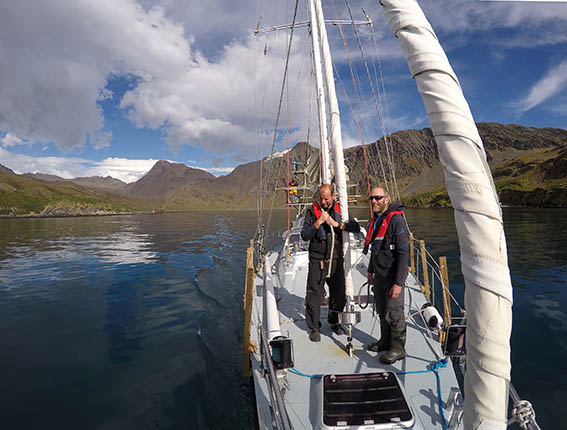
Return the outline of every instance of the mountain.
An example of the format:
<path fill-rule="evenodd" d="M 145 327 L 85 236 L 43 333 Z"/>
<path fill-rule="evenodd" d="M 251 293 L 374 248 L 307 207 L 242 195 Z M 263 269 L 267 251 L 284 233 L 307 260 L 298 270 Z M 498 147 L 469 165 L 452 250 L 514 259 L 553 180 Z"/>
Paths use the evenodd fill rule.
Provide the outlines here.
<path fill-rule="evenodd" d="M 0 173 L 4 173 L 15 174 L 12 170 L 0 164 Z"/>
<path fill-rule="evenodd" d="M 56 175 L 47 174 L 39 173 L 25 173 L 23 176 L 47 182 L 66 181 L 70 181 L 70 180 L 60 177 Z"/>
<path fill-rule="evenodd" d="M 23 176 L 48 182 L 71 182 L 88 188 L 97 189 L 114 192 L 121 192 L 127 184 L 122 181 L 109 176 L 103 177 L 99 176 L 85 177 L 80 177 L 69 179 L 64 178 L 54 175 L 38 173 L 27 173 Z"/>
<path fill-rule="evenodd" d="M 240 165 L 227 175 L 216 177 L 203 170 L 162 160 L 156 163 L 148 173 L 134 183 L 128 184 L 110 177 L 97 177 L 66 179 L 51 175 L 36 174 L 18 175 L 0 164 L 0 214 L 26 214 L 30 212 L 48 214 L 109 213 L 114 212 L 154 210 L 165 211 L 202 210 L 256 209 L 259 195 L 269 199 L 263 203 L 268 206 L 285 207 L 288 178 L 288 154 L 290 159 L 289 176 L 299 182 L 301 192 L 310 197 L 315 187 L 303 190 L 305 166 L 312 164 L 316 175 L 318 171 L 319 150 L 301 141 L 286 153 L 279 153 L 264 159 Z M 501 201 L 504 205 L 567 207 L 567 131 L 562 129 L 539 128 L 491 123 L 477 123 Z M 444 188 L 443 173 L 432 132 L 428 129 L 399 131 L 388 136 L 389 144 L 387 149 L 383 139 L 365 146 L 371 184 L 383 184 L 383 170 L 391 178 L 390 171 L 394 170 L 398 187 L 403 200 L 410 206 L 425 207 L 450 206 L 450 201 Z M 359 146 L 345 149 L 345 160 L 350 182 L 358 186 L 360 195 L 365 196 L 367 187 L 363 148 Z M 365 197 L 361 197 L 358 204 L 365 205 Z"/>
<path fill-rule="evenodd" d="M 50 182 L 23 175 L 1 171 L 0 176 L 0 216 L 29 215 L 56 216 L 83 215 L 94 215 L 133 212 L 148 210 L 147 204 L 141 200 L 126 196 L 122 194 L 86 188 L 67 180 Z"/>
<path fill-rule="evenodd" d="M 99 176 L 93 176 L 91 177 L 80 177 L 71 179 L 69 180 L 73 182 L 84 187 L 103 190 L 113 192 L 122 192 L 128 184 L 118 179 L 114 178 L 110 176 L 103 177 Z"/>
<path fill-rule="evenodd" d="M 238 209 L 251 209 L 256 208 L 262 179 L 269 201 L 265 203 L 277 207 L 284 207 L 286 200 L 286 185 L 288 180 L 287 153 L 281 153 L 269 158 L 240 165 L 228 175 L 216 178 L 203 171 L 183 165 L 161 161 L 145 176 L 135 183 L 127 186 L 133 195 L 151 196 L 155 205 L 163 210 Z M 559 158 L 556 163 L 562 167 L 559 153 L 545 151 L 567 147 L 567 130 L 546 128 L 540 129 L 515 125 L 505 125 L 494 123 L 477 123 L 482 138 L 490 167 L 495 172 L 507 171 L 508 173 L 495 173 L 497 189 L 503 204 L 520 205 L 549 205 L 567 205 L 567 200 L 561 204 L 556 196 L 553 203 L 542 197 L 534 200 L 520 196 L 537 188 L 558 187 L 558 178 L 552 186 L 549 177 L 540 171 L 549 171 L 555 155 Z M 421 130 L 409 130 L 393 133 L 389 138 L 389 157 L 383 139 L 366 146 L 371 185 L 383 183 L 383 169 L 390 178 L 390 169 L 394 169 L 397 182 L 403 200 L 412 206 L 449 206 L 450 202 L 444 187 L 443 171 L 438 158 L 437 149 L 431 129 L 425 128 Z M 303 141 L 290 148 L 289 157 L 292 162 L 289 174 L 302 185 L 304 180 L 302 172 L 304 166 L 319 159 L 319 150 Z M 345 158 L 350 182 L 358 186 L 360 193 L 364 196 L 367 188 L 363 149 L 359 146 L 345 149 Z M 532 183 L 530 187 L 520 190 L 518 186 L 518 177 L 513 181 L 507 180 L 523 161 L 523 157 L 535 157 L 538 161 L 548 160 L 547 164 L 534 163 L 540 170 L 528 177 L 522 176 L 525 184 Z M 557 191 L 551 190 L 543 195 L 557 196 Z M 363 196 L 359 202 L 365 204 Z M 130 190 L 138 190 L 136 195 Z M 554 171 L 562 171 L 556 167 Z"/>
<path fill-rule="evenodd" d="M 567 145 L 556 148 L 543 148 L 510 160 L 502 164 L 493 171 L 496 187 L 502 202 L 514 206 L 561 207 L 567 207 Z"/>
<path fill-rule="evenodd" d="M 389 138 L 391 141 L 392 155 L 398 186 L 402 195 L 407 196 L 428 192 L 431 188 L 443 183 L 443 173 L 438 157 L 437 149 L 432 132 L 430 128 L 425 128 L 421 130 L 410 130 L 393 133 Z M 483 141 L 489 165 L 495 167 L 509 160 L 539 148 L 552 148 L 567 145 L 567 130 L 547 128 L 540 129 L 516 125 L 505 125 L 494 123 L 477 123 L 478 130 Z M 366 183 L 362 147 L 359 146 L 345 150 L 346 163 L 350 170 L 350 179 L 362 186 Z M 389 173 L 389 159 L 383 137 L 379 141 L 367 146 L 367 154 L 374 167 L 373 172 L 380 173 L 382 164 L 385 170 Z M 382 182 L 381 174 L 371 176 L 374 183 Z"/>
<path fill-rule="evenodd" d="M 205 188 L 216 180 L 215 176 L 203 170 L 192 168 L 180 163 L 175 163 L 159 160 L 152 168 L 149 172 L 137 181 L 126 185 L 122 191 L 126 194 L 142 198 L 165 200 L 169 197 L 176 194 L 188 186 Z"/>

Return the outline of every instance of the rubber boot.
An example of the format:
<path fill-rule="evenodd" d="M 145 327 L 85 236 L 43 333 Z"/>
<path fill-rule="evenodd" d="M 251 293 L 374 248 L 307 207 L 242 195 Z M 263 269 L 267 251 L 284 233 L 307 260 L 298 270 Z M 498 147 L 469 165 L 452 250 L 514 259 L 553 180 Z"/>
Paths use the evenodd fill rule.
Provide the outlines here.
<path fill-rule="evenodd" d="M 380 318 L 380 331 L 381 335 L 380 339 L 376 342 L 371 343 L 367 345 L 367 350 L 374 352 L 386 351 L 390 349 L 391 343 L 391 328 L 384 318 Z"/>
<path fill-rule="evenodd" d="M 391 328 L 391 345 L 390 349 L 379 358 L 381 363 L 387 364 L 391 364 L 398 360 L 403 359 L 405 355 L 406 329 L 405 326 L 401 329 Z"/>

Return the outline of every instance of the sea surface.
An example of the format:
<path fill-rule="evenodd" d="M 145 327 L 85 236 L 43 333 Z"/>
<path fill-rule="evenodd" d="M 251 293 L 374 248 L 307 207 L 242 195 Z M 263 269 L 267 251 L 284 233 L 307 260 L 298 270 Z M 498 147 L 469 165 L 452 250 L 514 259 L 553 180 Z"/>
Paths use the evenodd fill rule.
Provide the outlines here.
<path fill-rule="evenodd" d="M 204 213 L 192 212 L 122 216 L 39 219 L 0 219 L 0 429 L 252 429 L 254 424 L 250 381 L 241 377 L 242 301 L 246 249 L 257 227 L 256 212 Z M 567 357 L 567 210 L 507 209 L 504 213 L 511 271 L 514 285 L 513 382 L 520 394 L 535 405 L 538 421 L 543 429 L 558 428 L 567 420 L 567 372 L 564 367 Z M 458 246 L 452 210 L 408 210 L 408 219 L 415 236 L 425 240 L 431 255 L 448 257 L 451 288 L 457 296 L 462 295 L 463 281 L 459 271 Z M 270 222 L 271 229 L 283 228 L 287 223 L 287 213 L 277 211 Z"/>

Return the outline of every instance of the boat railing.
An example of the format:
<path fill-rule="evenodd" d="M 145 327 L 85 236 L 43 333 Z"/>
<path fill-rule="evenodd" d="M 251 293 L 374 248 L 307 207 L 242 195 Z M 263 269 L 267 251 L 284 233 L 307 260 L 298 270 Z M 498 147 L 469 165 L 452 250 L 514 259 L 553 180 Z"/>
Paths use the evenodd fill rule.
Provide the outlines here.
<path fill-rule="evenodd" d="M 410 233 L 410 265 L 409 270 L 420 284 L 422 292 L 434 307 L 436 304 L 436 290 L 441 289 L 442 293 L 442 314 L 444 321 L 444 327 L 440 332 L 439 341 L 443 343 L 449 327 L 455 319 L 460 324 L 465 324 L 466 318 L 466 310 L 450 291 L 446 256 L 440 256 L 437 262 L 426 247 L 425 241 L 416 239 Z M 509 394 L 511 401 L 510 413 L 511 417 L 508 422 L 508 426 L 516 422 L 522 430 L 541 430 L 535 419 L 535 412 L 530 402 L 521 398 L 510 381 L 509 388 Z M 455 309 L 460 314 L 456 317 L 452 316 Z"/>
<path fill-rule="evenodd" d="M 446 330 L 455 319 L 460 323 L 464 323 L 466 316 L 465 309 L 450 290 L 447 258 L 443 255 L 436 261 L 432 254 L 428 251 L 424 240 L 416 239 L 410 232 L 410 263 L 409 270 L 420 284 L 422 293 L 432 305 L 436 307 L 441 306 L 440 312 L 443 317 L 444 322 L 444 326 L 440 334 L 440 341 L 443 341 L 446 334 Z M 438 298 L 440 288 L 441 297 Z M 454 315 L 455 311 L 458 315 Z"/>
<path fill-rule="evenodd" d="M 273 423 L 276 429 L 281 430 L 291 430 L 292 428 L 290 420 L 284 402 L 271 356 L 267 334 L 262 324 L 260 324 L 258 328 L 260 333 L 262 354 L 262 364 L 265 374 L 264 380 L 266 380 L 272 408 L 271 410 L 273 419 Z"/>
<path fill-rule="evenodd" d="M 280 430 L 292 430 L 290 420 L 285 407 L 277 378 L 276 371 L 273 364 L 269 347 L 268 337 L 263 325 L 258 326 L 260 342 L 262 366 L 267 377 L 264 378 L 267 384 L 268 390 L 270 397 L 272 408 L 273 421 L 276 429 Z M 256 351 L 257 345 L 250 340 L 251 321 L 252 313 L 252 302 L 256 269 L 255 259 L 258 264 L 260 263 L 255 257 L 255 240 L 250 240 L 250 246 L 247 250 L 246 269 L 246 276 L 244 300 L 244 339 L 242 351 L 243 355 L 242 369 L 244 376 L 251 376 L 251 370 L 250 354 Z"/>

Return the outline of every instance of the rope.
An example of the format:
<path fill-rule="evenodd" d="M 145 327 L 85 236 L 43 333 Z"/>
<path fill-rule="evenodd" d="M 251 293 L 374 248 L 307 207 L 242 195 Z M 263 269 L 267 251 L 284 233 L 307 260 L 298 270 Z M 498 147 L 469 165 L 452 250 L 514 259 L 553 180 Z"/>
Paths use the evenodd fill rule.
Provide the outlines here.
<path fill-rule="evenodd" d="M 277 134 L 284 94 L 286 88 L 286 84 L 288 75 L 289 62 L 296 20 L 297 16 L 297 12 L 299 0 L 296 0 L 295 4 L 293 17 L 288 45 L 286 55 L 286 59 L 283 78 L 277 112 L 276 119 L 273 136 L 271 152 L 270 157 L 272 157 L 274 153 L 277 138 Z M 266 181 L 265 186 L 263 192 L 265 196 L 268 192 L 268 181 Z M 268 218 L 267 227 L 271 219 L 271 210 Z M 259 219 L 259 223 L 261 223 L 261 216 Z M 272 203 L 272 210 L 273 208 L 273 201 Z M 263 216 L 263 209 L 261 214 Z"/>
<path fill-rule="evenodd" d="M 371 34 L 374 47 L 376 53 L 375 58 L 377 59 L 380 78 L 379 80 L 376 68 L 376 61 L 373 60 L 374 75 L 377 83 L 380 82 L 382 89 L 382 98 L 384 105 L 384 109 L 386 118 L 384 119 L 372 84 L 372 80 L 369 75 L 369 82 L 370 82 L 375 105 L 380 119 L 380 123 L 387 154 L 392 176 L 393 187 L 392 191 L 399 201 L 400 196 L 395 175 L 395 168 L 392 155 L 391 154 L 391 140 L 389 137 L 389 133 L 386 128 L 386 121 L 389 125 L 390 120 L 383 74 L 378 46 L 373 24 L 371 27 Z M 357 37 L 363 58 L 367 74 L 370 75 L 366 59 L 364 55 L 358 32 L 357 33 Z M 377 143 L 376 145 L 376 150 L 379 155 Z M 378 91 L 378 95 L 380 95 L 380 91 Z"/>
<path fill-rule="evenodd" d="M 441 277 L 438 272 L 441 267 L 425 247 L 426 258 L 427 256 L 426 261 L 427 265 L 432 271 L 432 279 L 432 283 L 435 277 L 440 281 L 442 289 L 446 290 L 452 300 L 458 308 L 462 315 L 466 313 L 457 300 L 453 295 L 450 290 L 444 283 Z M 418 254 L 421 255 L 421 251 L 419 247 L 414 247 Z M 418 242 L 419 240 L 414 237 L 414 241 Z M 437 268 L 437 271 L 434 269 Z"/>
<path fill-rule="evenodd" d="M 514 404 L 512 411 L 512 418 L 508 420 L 508 426 L 514 422 L 517 422 L 521 428 L 521 429 L 540 430 L 540 428 L 535 419 L 535 412 L 532 405 L 529 401 L 525 400 L 520 400 Z"/>
<path fill-rule="evenodd" d="M 328 272 L 326 277 L 329 278 L 330 278 L 332 269 L 332 264 L 334 251 L 335 243 L 335 234 L 334 229 L 331 225 L 330 231 L 331 229 L 331 239 L 332 237 L 331 244 L 331 250 L 329 260 L 329 265 Z"/>
<path fill-rule="evenodd" d="M 348 46 L 344 32 L 343 27 L 341 22 L 339 20 L 339 29 L 342 36 L 350 72 L 355 99 L 355 103 L 357 116 L 357 121 L 363 149 L 363 154 L 365 171 L 367 183 L 367 191 L 370 196 L 370 184 L 368 168 L 368 164 L 366 152 L 365 142 L 360 112 L 360 105 L 358 95 L 357 87 L 354 75 L 351 58 L 349 53 Z M 336 2 L 333 2 L 337 14 L 338 16 L 338 11 L 337 7 Z M 354 21 L 351 14 L 351 18 L 353 22 L 353 26 L 356 28 Z"/>
<path fill-rule="evenodd" d="M 370 284 L 367 280 L 367 282 L 363 283 L 359 291 L 357 298 L 357 303 L 361 309 L 365 309 L 367 308 L 369 304 L 370 292 Z M 362 291 L 364 288 L 364 286 L 367 286 L 367 296 L 368 300 L 365 306 L 362 306 L 361 301 L 361 295 Z"/>
<path fill-rule="evenodd" d="M 355 112 L 349 97 L 339 73 L 335 63 L 333 61 L 333 67 L 335 75 L 340 86 L 343 92 L 344 97 L 353 118 L 356 116 Z M 371 172 L 376 172 L 375 175 L 378 176 L 379 170 L 373 157 L 368 158 L 369 163 Z M 383 178 L 386 178 L 386 173 L 379 153 L 377 158 L 378 158 L 380 165 L 382 173 Z M 367 172 L 367 176 L 370 177 L 370 172 Z"/>
<path fill-rule="evenodd" d="M 447 430 L 448 429 L 446 421 L 444 416 L 443 409 L 441 386 L 439 373 L 439 369 L 447 366 L 448 361 L 447 357 L 434 363 L 431 368 L 423 371 L 416 371 L 398 372 L 394 372 L 398 375 L 413 374 L 420 374 L 424 373 L 433 372 L 436 377 L 438 396 L 438 402 L 441 419 L 442 426 L 443 430 Z"/>
<path fill-rule="evenodd" d="M 303 373 L 298 370 L 294 368 L 291 368 L 290 370 L 291 372 L 300 376 L 310 378 L 316 379 L 320 379 L 323 377 L 320 375 L 311 375 Z"/>
<path fill-rule="evenodd" d="M 436 377 L 438 397 L 438 402 L 441 419 L 443 430 L 447 430 L 448 429 L 446 421 L 444 416 L 443 409 L 441 386 L 439 374 L 439 369 L 447 367 L 448 359 L 446 358 L 433 363 L 430 369 L 419 371 L 393 372 L 397 375 L 418 374 L 433 372 Z M 323 377 L 320 375 L 311 375 L 303 373 L 296 369 L 291 367 L 290 371 L 295 374 L 304 377 L 316 379 L 320 379 Z"/>

